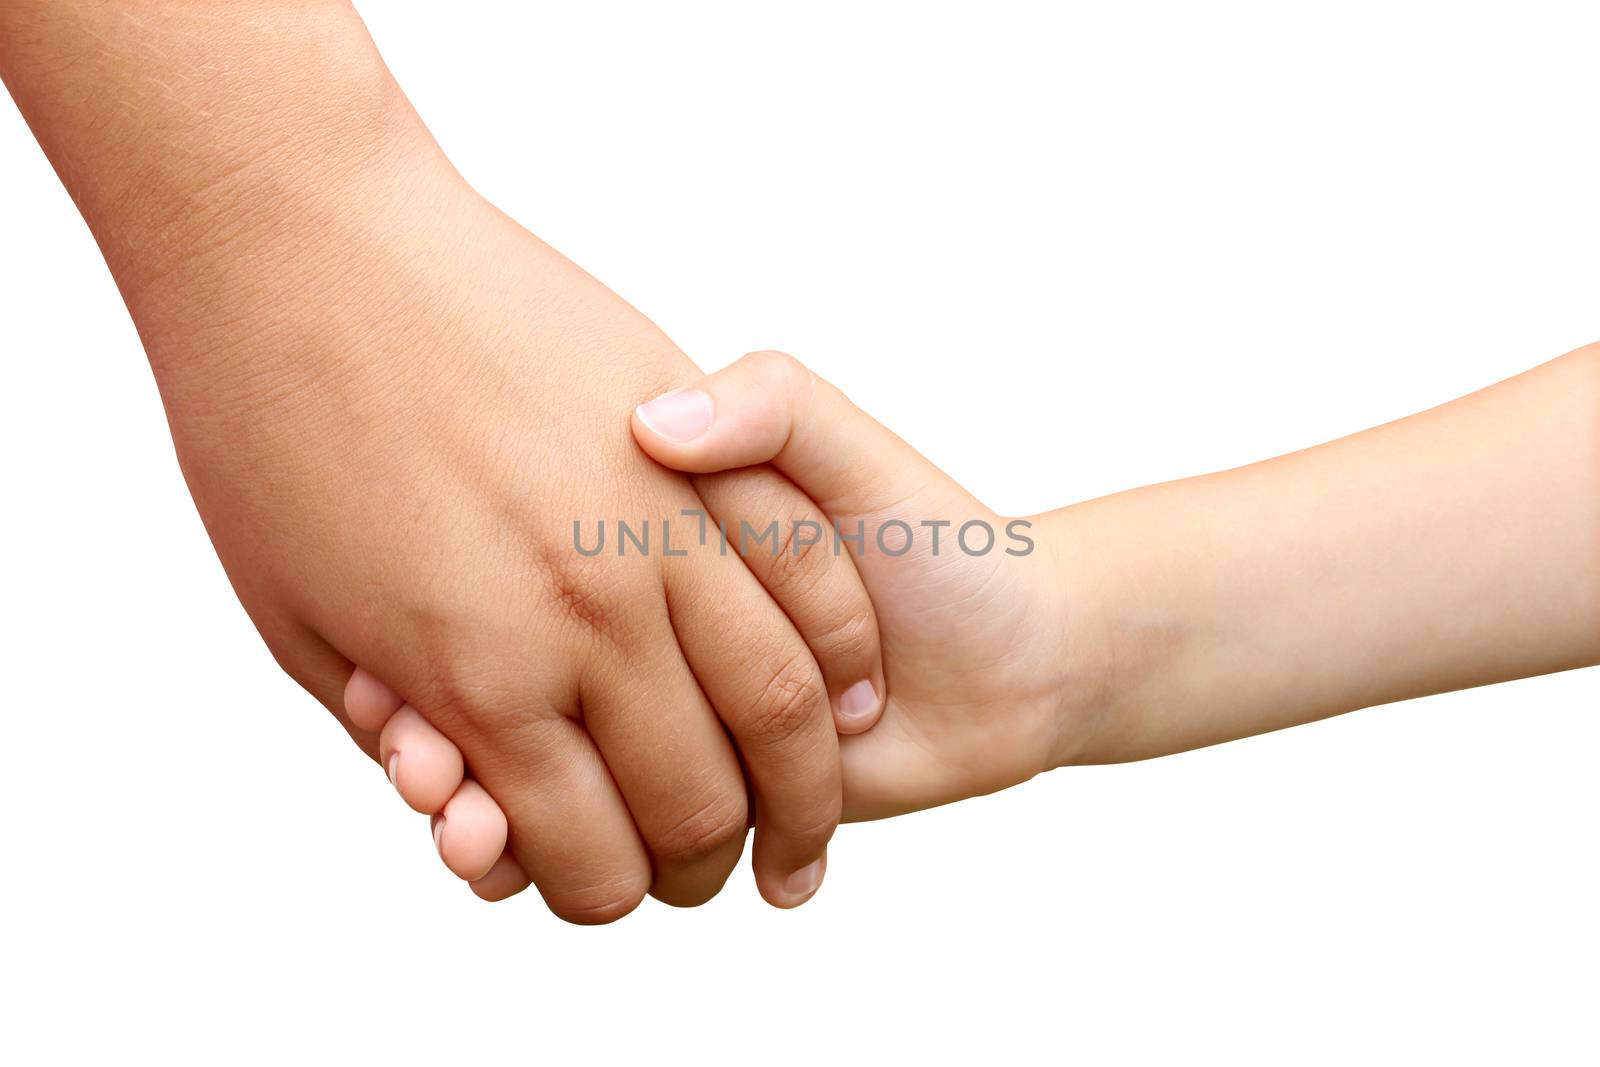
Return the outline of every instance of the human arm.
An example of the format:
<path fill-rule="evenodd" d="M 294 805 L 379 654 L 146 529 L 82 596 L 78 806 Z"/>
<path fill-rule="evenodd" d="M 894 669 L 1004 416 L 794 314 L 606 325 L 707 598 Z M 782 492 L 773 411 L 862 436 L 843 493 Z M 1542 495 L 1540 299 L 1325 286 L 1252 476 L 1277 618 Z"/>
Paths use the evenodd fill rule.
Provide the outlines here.
<path fill-rule="evenodd" d="M 820 857 L 839 804 L 829 696 L 875 670 L 876 640 L 864 598 L 852 609 L 867 621 L 851 648 L 807 650 L 805 611 L 770 600 L 738 562 L 706 554 L 588 562 L 571 549 L 572 522 L 662 517 L 709 504 L 688 482 L 634 456 L 622 427 L 629 401 L 694 375 L 693 365 L 656 328 L 597 282 L 482 201 L 450 167 L 384 66 L 348 3 L 84 3 L 14 0 L 0 5 L 0 74 L 94 233 L 142 336 L 195 502 L 244 606 L 283 667 L 337 714 L 352 660 L 371 664 L 465 753 L 467 767 L 509 812 L 511 851 L 561 915 L 582 920 L 610 919 L 634 906 L 646 886 L 673 903 L 696 903 L 717 890 L 743 847 L 747 766 L 759 800 L 756 875 L 769 899 L 792 905 L 785 878 Z M 769 472 L 716 485 L 724 501 L 802 507 L 805 501 Z M 851 571 L 833 571 L 831 596 L 848 600 Z M 355 738 L 375 754 L 379 739 L 344 720 Z"/>
<path fill-rule="evenodd" d="M 674 469 L 705 472 L 770 461 L 805 490 L 834 522 L 864 522 L 868 546 L 855 559 L 879 612 L 891 697 L 877 730 L 844 742 L 846 819 L 888 815 L 1001 788 L 1053 767 L 1143 759 L 1302 723 L 1358 708 L 1600 662 L 1600 346 L 1589 346 L 1487 389 L 1395 423 L 1239 469 L 1133 490 L 1024 520 L 1037 552 L 970 556 L 950 543 L 962 523 L 1008 524 L 795 360 L 773 353 L 758 353 L 704 379 L 705 429 L 686 440 L 672 440 L 636 417 L 634 435 L 649 454 Z M 919 540 L 904 556 L 879 552 L 874 533 L 896 518 L 911 525 Z M 947 522 L 944 552 L 932 551 L 927 520 Z"/>

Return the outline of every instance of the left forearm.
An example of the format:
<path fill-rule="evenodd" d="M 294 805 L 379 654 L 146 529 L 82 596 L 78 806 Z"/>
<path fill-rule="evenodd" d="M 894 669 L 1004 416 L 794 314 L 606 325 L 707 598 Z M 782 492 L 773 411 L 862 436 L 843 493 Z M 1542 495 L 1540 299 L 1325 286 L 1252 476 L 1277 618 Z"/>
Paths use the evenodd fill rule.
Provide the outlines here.
<path fill-rule="evenodd" d="M 77 3 L 19 0 L 0 6 L 0 75 L 92 230 L 135 316 L 173 291 L 186 318 L 198 314 L 196 287 L 228 300 L 251 283 L 230 284 L 247 271 L 270 276 L 272 257 L 291 258 L 300 239 L 320 235 L 353 204 L 380 200 L 421 164 L 444 165 L 435 147 L 384 66 L 354 10 L 340 0 L 295 3 Z"/>

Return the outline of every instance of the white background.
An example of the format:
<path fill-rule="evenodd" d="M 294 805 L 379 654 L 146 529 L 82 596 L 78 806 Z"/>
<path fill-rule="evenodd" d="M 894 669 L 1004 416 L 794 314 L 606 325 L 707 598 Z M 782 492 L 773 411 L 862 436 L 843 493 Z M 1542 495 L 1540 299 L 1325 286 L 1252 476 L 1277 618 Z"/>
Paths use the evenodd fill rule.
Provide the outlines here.
<path fill-rule="evenodd" d="M 794 914 L 767 909 L 743 869 L 717 901 L 689 913 L 650 903 L 613 928 L 576 929 L 551 918 L 534 895 L 487 907 L 442 870 L 427 832 L 321 709 L 278 672 L 229 590 L 181 483 L 140 345 L 87 232 L 10 103 L 0 104 L 0 445 L 4 450 L 4 906 L 0 1057 L 19 1063 L 144 1047 L 179 1058 L 370 1054 L 397 1063 L 494 1054 L 551 1063 L 615 1056 L 746 1062 L 968 1060 L 1046 1053 L 1074 1062 L 1597 1062 L 1597 670 L 1410 702 L 1144 765 L 1058 772 L 999 796 L 839 833 L 820 897 Z M 1592 5 L 1313 5 L 369 4 L 363 12 L 395 73 L 458 166 L 487 196 L 639 305 L 707 367 L 766 345 L 794 350 L 1003 512 L 1020 513 L 1299 448 L 1442 402 L 1600 337 L 1600 162 Z"/>

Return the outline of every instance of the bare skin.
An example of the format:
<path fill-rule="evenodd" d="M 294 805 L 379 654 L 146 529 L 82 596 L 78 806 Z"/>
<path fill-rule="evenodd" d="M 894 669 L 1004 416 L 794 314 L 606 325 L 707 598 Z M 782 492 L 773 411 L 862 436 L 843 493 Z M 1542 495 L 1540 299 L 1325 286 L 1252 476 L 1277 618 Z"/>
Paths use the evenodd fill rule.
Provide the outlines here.
<path fill-rule="evenodd" d="M 1030 555 L 951 553 L 950 533 L 973 518 L 1004 529 L 1002 520 L 788 359 L 764 354 L 698 383 L 715 418 L 690 438 L 662 433 L 693 410 L 635 415 L 637 442 L 662 465 L 704 473 L 772 461 L 817 503 L 763 468 L 684 481 L 638 459 L 620 429 L 628 406 L 697 379 L 691 364 L 638 313 L 473 195 L 440 157 L 345 4 L 32 3 L 0 8 L 0 72 L 95 233 L 145 340 L 195 498 L 240 597 L 283 666 L 337 714 L 415 808 L 429 813 L 446 864 L 490 898 L 535 881 L 559 915 L 600 922 L 628 911 L 647 888 L 678 904 L 715 893 L 741 849 L 746 813 L 740 756 L 758 795 L 757 881 L 769 901 L 789 907 L 814 893 L 839 801 L 833 732 L 882 728 L 841 742 L 844 816 L 874 818 L 999 789 L 1056 765 L 1146 758 L 1406 697 L 1590 664 L 1600 641 L 1600 394 L 1593 348 L 1393 426 L 1244 469 L 1126 493 L 1032 519 Z M 860 521 L 869 540 L 892 519 L 947 521 L 945 551 L 857 557 L 877 618 L 854 573 L 824 550 L 738 568 L 716 554 L 587 562 L 566 550 L 571 519 L 660 518 L 704 506 L 713 516 Z"/>
<path fill-rule="evenodd" d="M 787 355 L 759 352 L 666 399 L 667 420 L 648 405 L 633 419 L 636 441 L 659 462 L 682 471 L 719 471 L 769 461 L 808 493 L 821 511 L 844 526 L 863 521 L 869 545 L 855 560 L 878 610 L 890 695 L 881 723 L 870 734 L 842 739 L 846 820 L 888 816 L 1004 788 L 1055 767 L 1147 759 L 1394 701 L 1600 663 L 1600 345 L 1592 345 L 1441 407 L 1331 443 L 1235 470 L 1139 489 L 1034 517 L 1025 531 L 1038 547 L 1026 555 L 962 552 L 954 539 L 962 523 L 978 520 L 1001 532 L 1008 523 Z M 903 556 L 877 551 L 875 532 L 892 521 L 951 520 L 936 555 L 926 528 Z M 895 527 L 887 540 L 897 550 L 905 534 Z M 970 547 L 985 544 L 974 526 Z"/>
<path fill-rule="evenodd" d="M 243 604 L 282 667 L 337 715 L 418 809 L 484 814 L 475 855 L 453 867 L 484 896 L 501 897 L 533 880 L 554 912 L 575 922 L 606 922 L 629 912 L 648 891 L 673 904 L 697 904 L 717 892 L 741 854 L 754 792 L 755 878 L 770 903 L 793 907 L 815 893 L 841 803 L 836 729 L 865 730 L 880 713 L 883 683 L 873 611 L 848 560 L 774 601 L 739 559 L 705 551 L 587 559 L 572 549 L 572 522 L 675 519 L 683 509 L 758 515 L 815 512 L 803 496 L 772 470 L 697 480 L 665 471 L 635 450 L 625 429 L 630 406 L 699 372 L 657 328 L 601 285 L 478 197 L 450 167 L 384 67 L 347 3 L 70 3 L 41 0 L 0 5 L 0 74 L 92 229 L 139 329 L 164 400 L 178 457 L 208 532 Z M 342 715 L 354 662 L 377 670 L 411 709 L 376 732 Z M 869 707 L 841 698 L 868 681 Z"/>

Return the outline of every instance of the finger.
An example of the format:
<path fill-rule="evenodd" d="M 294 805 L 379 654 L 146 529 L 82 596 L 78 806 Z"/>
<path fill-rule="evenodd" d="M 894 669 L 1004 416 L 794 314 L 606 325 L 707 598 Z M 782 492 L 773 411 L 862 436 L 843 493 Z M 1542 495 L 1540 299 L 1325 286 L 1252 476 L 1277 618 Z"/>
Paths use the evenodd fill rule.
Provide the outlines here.
<path fill-rule="evenodd" d="M 723 528 L 745 564 L 794 625 L 822 672 L 838 732 L 855 735 L 873 727 L 882 712 L 885 689 L 878 627 L 874 609 L 852 559 L 838 550 L 827 519 L 788 479 L 770 467 L 762 466 L 735 473 L 700 475 L 693 483 L 716 525 L 703 525 L 713 537 Z"/>
<path fill-rule="evenodd" d="M 644 629 L 637 638 L 598 657 L 584 679 L 582 695 L 585 723 L 629 807 L 653 863 L 652 895 L 673 906 L 698 906 L 717 894 L 739 861 L 748 829 L 747 792 L 742 771 L 727 735 L 681 653 L 663 602 L 657 626 Z"/>
<path fill-rule="evenodd" d="M 486 877 L 506 848 L 508 827 L 506 818 L 500 807 L 476 781 L 467 778 L 460 786 L 439 813 L 433 816 L 431 828 L 436 848 L 446 866 L 463 880 L 474 881 Z"/>
<path fill-rule="evenodd" d="M 530 884 L 530 879 L 510 852 L 504 852 L 486 875 L 471 882 L 470 886 L 474 893 L 483 899 L 492 902 L 502 900 L 521 892 Z"/>
<path fill-rule="evenodd" d="M 484 878 L 505 850 L 508 826 L 503 811 L 478 783 L 466 777 L 430 822 L 435 845 L 447 867 L 466 881 Z M 352 721 L 367 729 L 381 730 L 405 704 L 396 692 L 365 669 L 357 666 L 344 690 L 344 705 Z M 408 761 L 408 784 L 412 779 L 412 763 L 446 765 L 449 758 L 442 746 L 456 747 L 434 729 L 431 734 L 424 730 L 396 745 L 406 749 Z M 416 759 L 419 747 L 433 749 Z"/>
<path fill-rule="evenodd" d="M 390 718 L 404 703 L 403 699 L 384 683 L 359 665 L 351 674 L 345 686 L 343 696 L 343 706 L 351 722 L 361 729 L 375 733 L 381 731 Z"/>
<path fill-rule="evenodd" d="M 756 831 L 753 863 L 758 887 L 768 903 L 791 908 L 810 898 L 821 881 L 823 851 L 838 822 L 841 800 L 838 742 L 821 677 L 809 651 L 778 608 L 736 558 L 704 559 L 704 549 L 691 552 L 689 559 L 669 559 L 667 598 L 680 646 L 699 683 L 739 748 L 756 800 Z"/>
<path fill-rule="evenodd" d="M 669 393 L 636 409 L 631 423 L 637 443 L 658 462 L 678 470 L 701 473 L 771 462 L 832 518 L 870 516 L 890 508 L 915 510 L 935 516 L 972 510 L 973 498 L 908 445 L 855 406 L 836 388 L 784 353 L 754 352 L 689 388 Z"/>
<path fill-rule="evenodd" d="M 524 715 L 523 729 L 500 737 L 493 752 L 474 757 L 474 776 L 499 804 L 509 823 L 510 858 L 529 876 L 552 912 L 569 922 L 586 925 L 613 922 L 635 909 L 651 887 L 651 865 L 631 816 L 598 750 L 582 726 L 564 715 Z M 478 895 L 493 899 L 483 888 L 509 884 L 498 866 L 473 886 Z"/>
<path fill-rule="evenodd" d="M 395 788 L 411 807 L 426 814 L 433 814 L 441 810 L 463 781 L 464 763 L 460 750 L 410 706 L 405 705 L 395 712 L 382 729 L 379 740 L 380 761 Z"/>
<path fill-rule="evenodd" d="M 519 666 L 513 680 L 486 687 L 479 672 L 453 658 L 425 670 L 417 656 L 377 645 L 350 650 L 364 666 L 404 696 L 413 707 L 398 710 L 385 727 L 385 738 L 434 722 L 470 756 L 473 778 L 494 799 L 508 821 L 508 853 L 538 889 L 553 914 L 577 924 L 614 922 L 636 908 L 650 886 L 650 864 L 625 804 L 593 742 L 576 718 L 578 694 L 563 644 L 554 648 L 512 646 L 495 652 L 500 662 L 557 666 Z M 395 778 L 404 795 L 410 789 L 411 753 L 402 746 Z M 456 790 L 454 786 L 436 800 L 442 806 Z M 519 631 L 534 634 L 538 627 L 530 622 Z M 387 769 L 390 750 L 386 743 L 381 751 Z"/>

